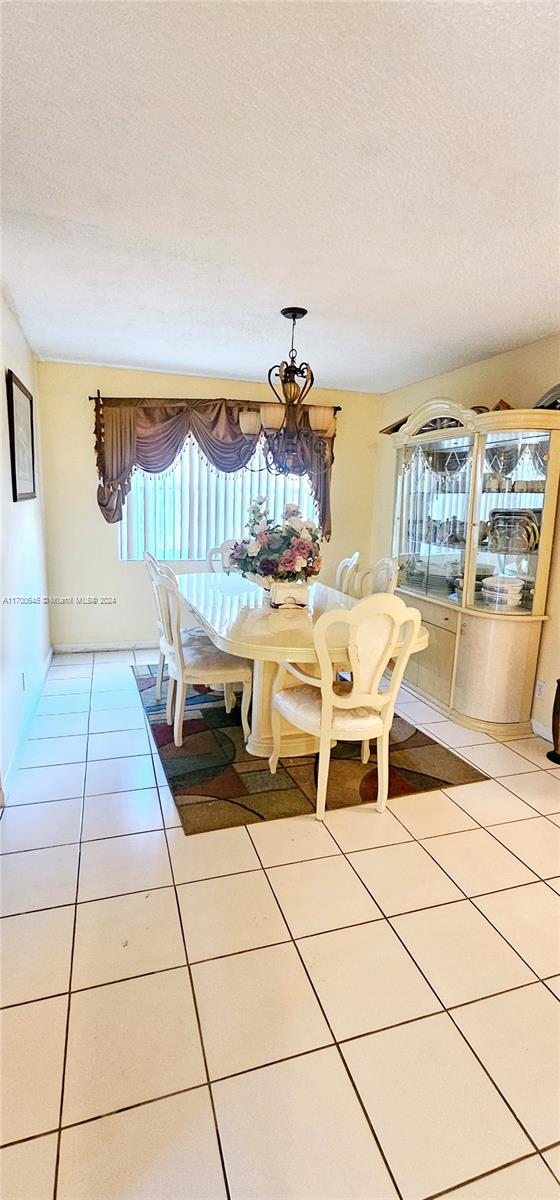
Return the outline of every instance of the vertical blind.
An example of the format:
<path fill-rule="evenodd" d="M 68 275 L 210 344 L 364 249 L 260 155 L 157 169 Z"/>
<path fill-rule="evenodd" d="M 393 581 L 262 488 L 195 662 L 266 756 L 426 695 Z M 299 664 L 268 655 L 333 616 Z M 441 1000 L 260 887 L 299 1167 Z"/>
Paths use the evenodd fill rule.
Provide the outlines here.
<path fill-rule="evenodd" d="M 280 520 L 285 504 L 298 504 L 304 517 L 316 519 L 314 503 L 307 476 L 280 476 L 267 472 L 262 448 L 260 444 L 248 467 L 233 473 L 219 473 L 209 465 L 193 440 L 189 439 L 174 466 L 168 472 L 152 475 L 137 469 L 133 473 L 130 493 L 127 497 L 120 526 L 120 560 L 141 560 L 146 549 L 162 560 L 204 560 L 210 549 L 229 538 L 244 536 L 249 506 L 257 496 L 266 496 L 269 503 L 269 514 L 274 521 Z"/>

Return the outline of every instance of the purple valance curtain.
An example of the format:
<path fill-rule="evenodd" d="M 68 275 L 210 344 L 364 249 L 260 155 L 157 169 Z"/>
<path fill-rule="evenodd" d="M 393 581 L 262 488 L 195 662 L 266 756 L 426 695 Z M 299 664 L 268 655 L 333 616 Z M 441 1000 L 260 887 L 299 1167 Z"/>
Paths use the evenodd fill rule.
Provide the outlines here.
<path fill-rule="evenodd" d="M 246 408 L 259 406 L 228 399 L 207 400 L 203 399 L 174 400 L 102 398 L 98 395 L 95 402 L 95 444 L 99 481 L 97 496 L 99 507 L 106 521 L 112 523 L 121 521 L 124 501 L 130 489 L 133 469 L 137 467 L 151 473 L 160 473 L 168 469 L 177 458 L 189 436 L 194 437 L 203 455 L 218 471 L 231 472 L 245 468 L 255 451 L 257 438 L 243 435 L 239 423 L 239 413 Z M 307 473 L 316 503 L 323 536 L 328 540 L 331 530 L 330 489 L 334 437 L 324 438 L 311 430 L 305 405 L 298 411 L 299 449 L 302 468 L 299 473 Z"/>

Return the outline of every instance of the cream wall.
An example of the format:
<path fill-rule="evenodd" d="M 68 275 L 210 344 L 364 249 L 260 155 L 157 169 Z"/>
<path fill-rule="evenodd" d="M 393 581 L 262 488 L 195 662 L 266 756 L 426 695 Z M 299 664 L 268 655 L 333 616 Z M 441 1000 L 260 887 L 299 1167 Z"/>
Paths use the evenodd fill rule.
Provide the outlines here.
<path fill-rule="evenodd" d="M 49 659 L 48 607 L 43 601 L 46 594 L 45 558 L 41 490 L 41 411 L 36 383 L 35 361 L 16 319 L 2 297 L 2 377 L 10 368 L 34 395 L 34 409 L 37 499 L 14 503 L 12 493 L 5 383 L 0 411 L 0 777 L 4 782 L 37 701 Z M 19 597 L 40 597 L 41 604 L 9 604 L 5 600 Z"/>
<path fill-rule="evenodd" d="M 116 596 L 115 606 L 50 605 L 51 637 L 55 646 L 149 642 L 154 640 L 154 618 L 152 600 L 143 563 L 120 563 L 118 527 L 106 524 L 97 506 L 93 429 L 93 405 L 87 401 L 99 388 L 102 394 L 115 396 L 208 397 L 224 396 L 256 400 L 270 400 L 268 385 L 66 364 L 40 363 L 38 369 L 40 390 L 46 416 L 43 433 L 49 593 L 54 596 Z M 366 560 L 370 558 L 370 527 L 374 496 L 372 460 L 378 401 L 374 396 L 313 389 L 314 403 L 340 405 L 332 488 L 333 534 L 330 544 L 324 546 L 324 577 L 332 580 L 337 559 L 358 548 Z"/>
<path fill-rule="evenodd" d="M 560 334 L 383 395 L 375 409 L 379 417 L 378 430 L 406 415 L 428 400 L 438 397 L 451 399 L 467 407 L 484 404 L 491 408 L 502 398 L 514 407 L 531 407 L 551 387 L 560 381 Z M 537 677 L 546 682 L 545 700 L 534 699 L 533 720 L 549 731 L 556 680 L 560 675 L 560 507 L 557 516 L 547 609 L 550 615 L 543 632 Z M 377 433 L 373 453 L 375 480 L 375 493 L 372 523 L 372 554 L 375 559 L 391 552 L 392 524 L 388 514 L 392 509 L 395 474 L 395 448 L 391 438 Z"/>

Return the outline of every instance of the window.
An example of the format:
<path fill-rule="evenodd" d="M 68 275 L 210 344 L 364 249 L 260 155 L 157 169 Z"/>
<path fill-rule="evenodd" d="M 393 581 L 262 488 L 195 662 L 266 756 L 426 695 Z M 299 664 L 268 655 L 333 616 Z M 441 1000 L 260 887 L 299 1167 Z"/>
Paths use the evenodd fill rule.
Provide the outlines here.
<path fill-rule="evenodd" d="M 286 503 L 298 504 L 304 517 L 317 519 L 308 477 L 270 475 L 266 468 L 262 448 L 258 449 L 247 468 L 230 474 L 216 472 L 201 454 L 196 444 L 189 440 L 175 465 L 165 474 L 150 475 L 139 470 L 134 472 L 120 525 L 120 560 L 142 560 L 145 548 L 162 560 L 205 560 L 210 549 L 229 538 L 244 535 L 249 503 L 259 495 L 267 495 L 271 519 L 279 520 Z"/>

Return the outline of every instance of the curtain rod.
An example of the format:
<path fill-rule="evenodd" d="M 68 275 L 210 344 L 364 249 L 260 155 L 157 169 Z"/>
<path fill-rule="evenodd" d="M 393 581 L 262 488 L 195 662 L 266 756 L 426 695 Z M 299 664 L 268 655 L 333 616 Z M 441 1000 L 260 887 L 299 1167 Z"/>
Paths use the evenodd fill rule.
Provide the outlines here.
<path fill-rule="evenodd" d="M 199 403 L 214 403 L 218 400 L 226 400 L 230 403 L 240 404 L 246 407 L 260 408 L 262 403 L 276 403 L 272 401 L 264 401 L 246 400 L 238 398 L 214 397 L 190 397 L 186 398 L 146 397 L 114 397 L 102 396 L 98 389 L 96 395 L 87 397 L 90 403 L 99 400 L 104 402 L 128 404 L 137 404 L 157 402 L 162 405 L 179 407 L 182 405 L 191 403 L 195 401 Z M 325 407 L 333 408 L 334 413 L 341 412 L 341 406 L 321 405 Z M 308 404 L 303 407 L 314 407 Z"/>

